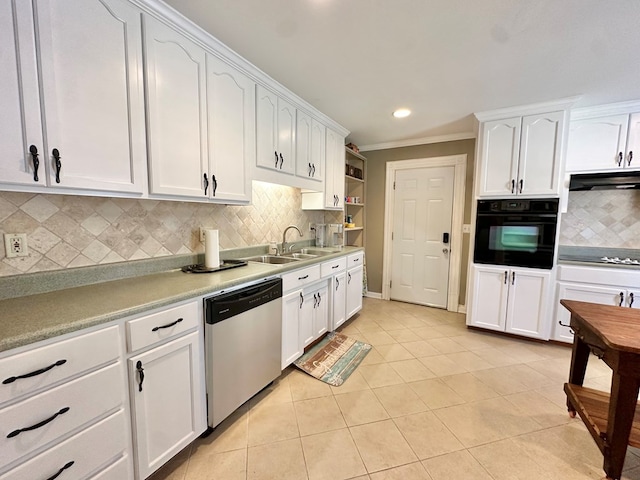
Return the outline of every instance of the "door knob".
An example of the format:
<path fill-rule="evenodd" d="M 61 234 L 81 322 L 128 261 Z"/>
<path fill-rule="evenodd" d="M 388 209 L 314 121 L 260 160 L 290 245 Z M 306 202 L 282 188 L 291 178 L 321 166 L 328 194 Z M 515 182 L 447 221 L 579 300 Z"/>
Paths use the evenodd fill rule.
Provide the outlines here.
<path fill-rule="evenodd" d="M 446 248 L 443 248 L 442 252 L 445 254 L 446 254 L 450 251 Z"/>

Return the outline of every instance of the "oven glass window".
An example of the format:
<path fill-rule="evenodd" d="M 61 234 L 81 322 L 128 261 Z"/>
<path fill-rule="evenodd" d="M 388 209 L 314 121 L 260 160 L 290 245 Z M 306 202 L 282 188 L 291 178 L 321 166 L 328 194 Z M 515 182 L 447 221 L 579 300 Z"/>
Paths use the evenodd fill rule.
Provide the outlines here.
<path fill-rule="evenodd" d="M 509 251 L 535 253 L 538 248 L 540 233 L 540 227 L 536 225 L 503 225 L 501 226 L 491 226 L 489 234 L 489 249 L 495 251 Z"/>

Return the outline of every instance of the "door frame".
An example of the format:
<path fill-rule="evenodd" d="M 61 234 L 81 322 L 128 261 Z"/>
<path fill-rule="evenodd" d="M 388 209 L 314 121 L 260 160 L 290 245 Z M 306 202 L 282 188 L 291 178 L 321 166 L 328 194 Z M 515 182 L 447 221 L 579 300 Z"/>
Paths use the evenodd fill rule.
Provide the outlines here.
<path fill-rule="evenodd" d="M 382 299 L 390 301 L 390 289 L 392 252 L 391 241 L 393 222 L 392 218 L 395 204 L 394 185 L 395 174 L 398 170 L 454 166 L 453 202 L 451 231 L 449 278 L 447 297 L 447 310 L 457 312 L 459 298 L 463 236 L 463 225 L 467 158 L 467 154 L 386 162 L 384 233 L 383 246 Z"/>

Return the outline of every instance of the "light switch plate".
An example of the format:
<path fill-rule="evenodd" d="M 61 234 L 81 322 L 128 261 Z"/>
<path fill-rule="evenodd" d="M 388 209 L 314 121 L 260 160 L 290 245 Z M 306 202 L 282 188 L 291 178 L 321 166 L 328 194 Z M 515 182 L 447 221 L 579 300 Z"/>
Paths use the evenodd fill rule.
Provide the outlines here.
<path fill-rule="evenodd" d="M 465 233 L 470 233 L 471 229 L 471 225 L 469 224 L 463 224 L 462 228 L 462 232 Z"/>

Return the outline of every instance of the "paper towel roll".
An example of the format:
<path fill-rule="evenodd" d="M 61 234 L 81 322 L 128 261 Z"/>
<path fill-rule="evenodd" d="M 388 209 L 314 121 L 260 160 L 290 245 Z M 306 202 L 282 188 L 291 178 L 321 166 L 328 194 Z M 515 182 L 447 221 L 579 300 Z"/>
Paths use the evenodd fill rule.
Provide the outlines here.
<path fill-rule="evenodd" d="M 219 249 L 219 234 L 218 230 L 205 230 L 205 268 L 217 268 L 220 266 Z"/>

